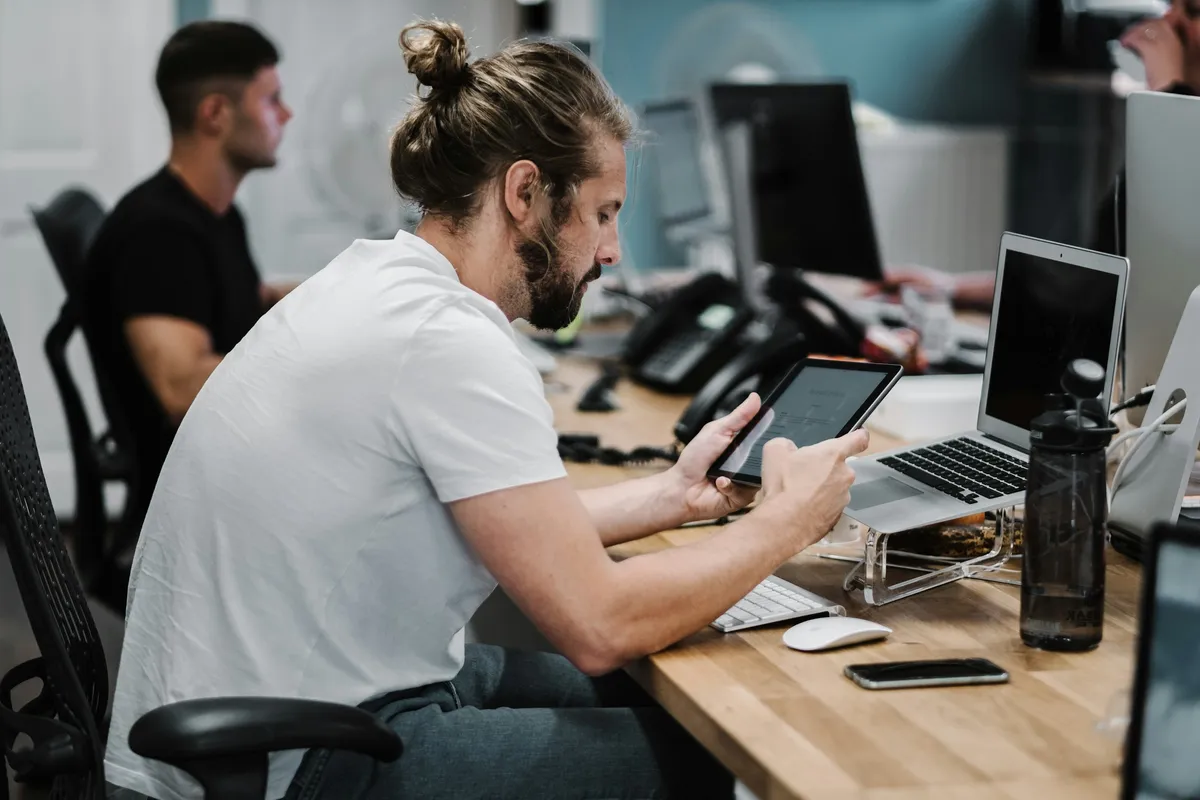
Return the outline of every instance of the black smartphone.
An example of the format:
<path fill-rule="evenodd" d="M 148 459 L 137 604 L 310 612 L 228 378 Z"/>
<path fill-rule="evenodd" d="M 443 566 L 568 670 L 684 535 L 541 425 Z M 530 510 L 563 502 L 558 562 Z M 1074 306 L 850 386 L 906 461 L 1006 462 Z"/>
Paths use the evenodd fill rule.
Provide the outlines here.
<path fill-rule="evenodd" d="M 982 658 L 963 658 L 915 661 L 853 664 L 845 667 L 843 674 L 865 689 L 888 689 L 956 685 L 1003 683 L 1009 681 L 1009 673 L 988 659 Z"/>

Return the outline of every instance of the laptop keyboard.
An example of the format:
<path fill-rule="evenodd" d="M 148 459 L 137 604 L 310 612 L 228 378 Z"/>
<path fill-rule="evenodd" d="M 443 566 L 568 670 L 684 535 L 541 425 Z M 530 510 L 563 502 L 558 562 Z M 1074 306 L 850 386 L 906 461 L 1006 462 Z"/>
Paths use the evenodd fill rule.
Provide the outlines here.
<path fill-rule="evenodd" d="M 880 458 L 880 463 L 937 490 L 969 504 L 976 504 L 981 498 L 991 499 L 1026 491 L 1027 463 L 965 436 L 934 445 Z"/>

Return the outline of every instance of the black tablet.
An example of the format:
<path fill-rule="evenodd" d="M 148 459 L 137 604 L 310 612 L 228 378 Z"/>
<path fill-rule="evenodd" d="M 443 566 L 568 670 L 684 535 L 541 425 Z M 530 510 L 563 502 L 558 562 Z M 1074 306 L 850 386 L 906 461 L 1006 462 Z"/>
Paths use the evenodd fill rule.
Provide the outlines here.
<path fill-rule="evenodd" d="M 1121 799 L 1200 798 L 1200 662 L 1200 530 L 1191 525 L 1160 525 L 1155 526 L 1151 534 L 1143 581 L 1134 683 L 1130 705 L 1130 722 L 1125 738 Z"/>
<path fill-rule="evenodd" d="M 761 458 L 763 444 L 775 438 L 784 437 L 803 447 L 841 436 L 861 426 L 898 380 L 903 372 L 901 365 L 856 362 L 809 358 L 797 363 L 763 402 L 759 412 L 714 463 L 708 474 L 712 478 L 723 476 L 739 483 L 755 486 L 761 485 Z"/>

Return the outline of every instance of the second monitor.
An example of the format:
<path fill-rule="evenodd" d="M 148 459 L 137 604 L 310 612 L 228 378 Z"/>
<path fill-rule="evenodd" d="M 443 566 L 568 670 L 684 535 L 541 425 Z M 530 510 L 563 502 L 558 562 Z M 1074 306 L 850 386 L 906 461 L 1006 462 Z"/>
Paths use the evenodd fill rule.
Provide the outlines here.
<path fill-rule="evenodd" d="M 874 281 L 882 279 L 882 265 L 861 160 L 847 83 L 807 83 L 803 84 L 713 84 L 710 91 L 714 120 L 718 129 L 736 122 L 750 123 L 753 155 L 753 196 L 758 261 L 778 267 L 846 275 Z"/>

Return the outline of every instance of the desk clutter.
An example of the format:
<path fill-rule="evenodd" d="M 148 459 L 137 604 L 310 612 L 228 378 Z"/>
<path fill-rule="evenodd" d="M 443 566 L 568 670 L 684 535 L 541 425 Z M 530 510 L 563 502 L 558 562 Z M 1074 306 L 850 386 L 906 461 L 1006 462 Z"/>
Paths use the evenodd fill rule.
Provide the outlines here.
<path fill-rule="evenodd" d="M 713 141 L 722 161 L 731 215 L 728 232 L 711 226 L 702 190 L 664 198 L 664 204 L 691 216 L 664 215 L 670 239 L 703 253 L 726 232 L 731 257 L 672 289 L 633 299 L 641 314 L 620 354 L 624 386 L 605 385 L 608 404 L 586 391 L 576 411 L 595 408 L 621 420 L 633 397 L 678 397 L 673 433 L 681 446 L 753 391 L 767 397 L 802 358 L 825 357 L 901 364 L 907 374 L 867 421 L 884 446 L 858 459 L 847 517 L 860 529 L 856 543 L 795 558 L 713 622 L 700 647 L 652 659 L 648 670 L 686 696 L 689 685 L 735 683 L 737 702 L 684 702 L 683 713 L 720 724 L 706 742 L 718 747 L 747 705 L 755 708 L 754 728 L 803 738 L 821 758 L 787 752 L 799 772 L 832 760 L 862 790 L 887 782 L 874 767 L 885 762 L 900 775 L 893 788 L 930 787 L 927 796 L 965 796 L 1001 780 L 927 777 L 995 740 L 1023 760 L 1028 730 L 1053 730 L 1050 759 L 1040 746 L 1016 773 L 1054 776 L 1037 785 L 1005 785 L 1004 796 L 1112 796 L 1113 753 L 1091 739 L 1096 711 L 1126 690 L 1136 607 L 1143 616 L 1124 786 L 1172 786 L 1163 796 L 1200 797 L 1200 776 L 1174 772 L 1161 755 L 1174 739 L 1200 748 L 1200 719 L 1183 699 L 1196 697 L 1193 644 L 1200 643 L 1200 603 L 1185 547 L 1200 548 L 1179 518 L 1200 505 L 1187 481 L 1194 468 L 1200 409 L 1188 409 L 1189 383 L 1164 366 L 1167 341 L 1195 346 L 1177 312 L 1200 279 L 1177 266 L 1200 258 L 1200 242 L 1183 251 L 1159 241 L 1152 219 L 1173 219 L 1196 202 L 1152 187 L 1148 179 L 1189 158 L 1176 142 L 1200 107 L 1195 100 L 1147 95 L 1133 98 L 1130 108 L 1156 123 L 1131 124 L 1130 194 L 1129 245 L 1138 278 L 1130 283 L 1131 259 L 1009 233 L 1000 238 L 986 335 L 954 318 L 957 290 L 950 280 L 887 287 L 858 180 L 825 180 L 858 155 L 830 149 L 827 164 L 809 168 L 856 230 L 853 247 L 816 247 L 837 225 L 810 231 L 810 241 L 778 232 L 781 213 L 796 219 L 807 198 L 774 182 L 768 197 L 762 174 L 784 175 L 801 157 L 778 147 L 800 125 L 810 137 L 830 130 L 839 93 L 824 87 L 712 87 Z M 899 723 L 871 759 L 870 778 L 775 709 L 794 702 L 807 720 L 846 700 L 843 676 L 864 689 L 993 683 L 995 688 L 957 690 L 950 700 L 929 689 L 920 703 L 952 727 Z M 652 113 L 672 118 L 669 176 L 692 151 L 677 137 L 698 135 L 704 117 L 677 103 Z M 923 744 L 908 751 L 909 761 L 949 743 L 916 777 L 888 757 L 909 736 Z M 1136 567 L 1106 547 L 1109 534 L 1148 568 L 1140 607 Z M 813 403 L 787 413 L 805 424 L 829 420 L 830 407 Z M 1118 435 L 1112 413 L 1146 405 L 1152 410 Z M 854 297 L 831 291 L 828 275 L 857 281 Z M 1165 625 L 1189 643 L 1168 653 Z M 737 668 L 758 657 L 752 679 L 738 680 Z M 792 784 L 773 785 L 783 797 L 805 781 L 792 771 Z M 674 543 L 692 542 L 691 529 L 666 535 Z M 851 665 L 841 650 L 864 655 Z M 1007 714 L 988 715 L 999 701 Z M 857 740 L 871 751 L 870 732 Z M 1193 358 L 1180 360 L 1191 377 Z"/>

